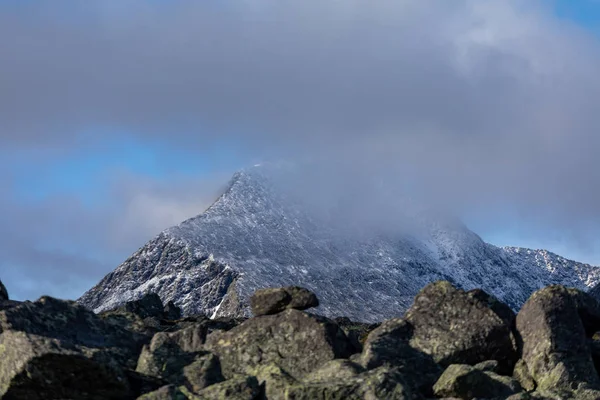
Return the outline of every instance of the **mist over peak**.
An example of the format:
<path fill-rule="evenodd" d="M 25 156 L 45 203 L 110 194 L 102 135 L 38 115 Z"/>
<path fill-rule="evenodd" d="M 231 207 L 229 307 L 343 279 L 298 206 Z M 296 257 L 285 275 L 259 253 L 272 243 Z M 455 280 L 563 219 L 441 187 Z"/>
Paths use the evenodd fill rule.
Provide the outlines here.
<path fill-rule="evenodd" d="M 240 316 L 248 314 L 248 296 L 257 288 L 298 284 L 316 292 L 323 301 L 317 312 L 330 316 L 347 315 L 356 320 L 372 321 L 402 315 L 419 287 L 436 280 L 448 280 L 465 289 L 483 288 L 514 308 L 518 308 L 533 291 L 551 283 L 559 283 L 585 289 L 600 281 L 600 269 L 539 251 L 515 251 L 490 245 L 453 218 L 442 218 L 443 213 L 431 213 L 419 202 L 398 200 L 392 214 L 385 215 L 390 209 L 371 209 L 374 205 L 360 192 L 334 190 L 323 197 L 312 189 L 329 180 L 327 174 L 321 174 L 322 181 L 313 186 L 307 180 L 306 170 L 271 165 L 249 168 L 234 174 L 229 186 L 205 212 L 164 231 L 135 253 L 82 297 L 79 302 L 97 311 L 105 310 L 150 292 L 158 293 L 166 301 L 173 301 L 187 313 L 201 312 L 213 316 Z M 344 185 L 345 190 L 360 188 L 353 185 Z M 343 193 L 354 194 L 354 197 L 338 196 Z"/>

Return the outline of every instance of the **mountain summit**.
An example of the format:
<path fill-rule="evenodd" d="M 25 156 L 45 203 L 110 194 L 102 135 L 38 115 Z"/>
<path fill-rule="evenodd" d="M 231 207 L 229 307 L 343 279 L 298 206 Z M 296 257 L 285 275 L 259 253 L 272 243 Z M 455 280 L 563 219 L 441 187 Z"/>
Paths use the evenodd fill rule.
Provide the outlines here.
<path fill-rule="evenodd" d="M 161 233 L 136 252 L 79 299 L 80 303 L 97 312 L 114 308 L 128 301 L 138 299 L 148 292 L 157 293 L 165 303 L 172 300 L 185 314 L 204 313 L 212 317 L 249 315 L 249 295 L 259 288 L 298 285 L 311 289 L 318 295 L 321 304 L 315 312 L 329 316 L 346 316 L 358 321 L 373 322 L 404 314 L 420 288 L 435 280 L 447 280 L 464 289 L 482 288 L 517 310 L 534 291 L 551 284 L 560 284 L 586 290 L 600 282 L 600 268 L 568 260 L 547 251 L 508 247 L 502 248 L 488 244 L 460 223 L 448 223 L 423 216 L 423 210 L 408 207 L 402 229 L 360 228 L 350 221 L 332 217 L 330 212 L 316 212 L 287 190 L 282 190 L 281 180 L 264 167 L 257 166 L 235 174 L 224 193 L 203 213 Z"/>

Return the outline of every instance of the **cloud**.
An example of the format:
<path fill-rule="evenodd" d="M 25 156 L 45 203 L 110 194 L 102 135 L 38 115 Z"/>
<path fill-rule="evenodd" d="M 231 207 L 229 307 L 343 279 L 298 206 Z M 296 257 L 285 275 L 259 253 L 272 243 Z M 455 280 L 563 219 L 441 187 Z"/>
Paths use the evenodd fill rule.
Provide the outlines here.
<path fill-rule="evenodd" d="M 573 243 L 588 235 L 590 222 L 599 220 L 600 174 L 597 164 L 599 114 L 596 109 L 600 86 L 597 74 L 600 52 L 597 38 L 574 23 L 555 17 L 551 2 L 508 0 L 409 1 L 323 0 L 141 2 L 128 0 L 75 2 L 40 1 L 33 3 L 4 2 L 0 7 L 0 146 L 8 152 L 36 151 L 49 158 L 65 157 L 84 146 L 93 147 L 98 136 L 117 141 L 124 131 L 142 141 L 160 140 L 182 150 L 230 147 L 241 150 L 238 160 L 288 158 L 326 160 L 326 171 L 319 167 L 309 194 L 324 188 L 326 177 L 344 198 L 368 187 L 381 196 L 361 196 L 359 204 L 392 201 L 396 191 L 391 189 L 382 196 L 372 177 L 390 185 L 407 181 L 438 199 L 469 211 L 481 209 L 489 224 L 504 222 L 497 216 L 507 209 L 532 226 L 564 230 Z M 6 244 L 12 264 L 32 273 L 41 269 L 32 264 L 35 247 L 52 236 L 90 253 L 129 252 L 164 226 L 177 222 L 209 198 L 203 181 L 189 178 L 170 186 L 140 176 L 128 183 L 117 182 L 107 190 L 112 204 L 91 211 L 75 199 L 58 197 L 34 207 L 21 205 L 15 197 L 0 215 L 7 223 L 0 237 L 18 241 L 14 248 L 31 249 L 16 253 Z M 94 273 L 80 272 L 88 280 L 116 258 L 91 255 L 47 264 L 84 265 Z"/>
<path fill-rule="evenodd" d="M 145 177 L 122 172 L 112 176 L 111 183 L 106 189 L 111 200 L 104 205 L 91 207 L 87 205 L 76 195 L 53 195 L 40 202 L 18 203 L 6 197 L 0 202 L 0 206 L 4 211 L 0 216 L 0 252 L 2 256 L 0 263 L 2 278 L 13 295 L 20 299 L 33 299 L 45 294 L 63 298 L 77 298 L 134 251 L 161 231 L 201 212 L 208 207 L 221 189 L 220 185 L 208 179 L 178 180 L 164 182 L 150 181 Z"/>

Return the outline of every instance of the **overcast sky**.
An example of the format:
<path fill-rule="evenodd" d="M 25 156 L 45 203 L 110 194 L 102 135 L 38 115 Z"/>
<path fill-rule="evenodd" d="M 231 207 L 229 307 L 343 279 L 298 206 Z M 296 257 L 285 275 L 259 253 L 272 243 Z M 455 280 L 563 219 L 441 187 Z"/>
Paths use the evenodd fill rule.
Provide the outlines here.
<path fill-rule="evenodd" d="M 36 298 L 43 294 L 76 298 L 158 232 L 204 210 L 235 170 L 262 160 L 325 159 L 337 180 L 359 182 L 379 176 L 417 183 L 438 198 L 456 206 L 469 226 L 492 244 L 543 247 L 580 261 L 600 264 L 600 170 L 598 162 L 600 115 L 600 5 L 597 1 L 475 0 L 272 0 L 136 1 L 132 0 L 32 1 L 0 1 L 0 218 L 0 276 L 15 299 Z"/>

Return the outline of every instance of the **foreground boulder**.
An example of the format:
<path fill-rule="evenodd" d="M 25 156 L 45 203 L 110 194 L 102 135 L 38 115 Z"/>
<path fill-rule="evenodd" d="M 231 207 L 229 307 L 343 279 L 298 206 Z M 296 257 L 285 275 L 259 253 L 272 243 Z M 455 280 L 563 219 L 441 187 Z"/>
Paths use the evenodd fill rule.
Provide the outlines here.
<path fill-rule="evenodd" d="M 191 363 L 200 355 L 207 354 L 203 349 L 203 345 L 206 337 L 207 327 L 202 324 L 196 324 L 172 333 L 162 332 L 155 334 L 150 343 L 143 347 L 141 354 L 137 363 L 136 371 L 146 375 L 164 379 L 174 383 L 181 383 L 183 368 Z M 220 367 L 218 372 L 220 376 Z"/>
<path fill-rule="evenodd" d="M 146 393 L 138 398 L 137 400 L 188 400 L 189 398 L 180 388 L 175 385 L 166 385 L 156 390 Z"/>
<path fill-rule="evenodd" d="M 163 318 L 167 319 L 168 320 L 178 320 L 182 317 L 182 313 L 181 308 L 177 306 L 171 301 L 169 301 L 165 306 L 163 312 Z"/>
<path fill-rule="evenodd" d="M 235 377 L 217 384 L 212 385 L 198 392 L 198 396 L 189 396 L 193 399 L 218 399 L 241 400 L 253 400 L 257 399 L 260 392 L 260 387 L 255 376 L 235 376 Z"/>
<path fill-rule="evenodd" d="M 499 375 L 487 369 L 487 364 L 472 366 L 467 365 L 453 364 L 448 367 L 433 387 L 434 394 L 438 397 L 448 397 L 464 399 L 483 398 L 504 399 L 523 390 L 522 389 L 516 379 Z"/>
<path fill-rule="evenodd" d="M 338 317 L 333 319 L 344 332 L 353 346 L 353 352 L 360 353 L 363 349 L 363 345 L 369 333 L 378 327 L 381 323 L 370 324 L 352 321 L 346 317 Z"/>
<path fill-rule="evenodd" d="M 0 302 L 9 305 L 0 307 L 0 397 L 8 399 L 130 399 L 138 398 L 159 400 L 190 399 L 288 400 L 295 399 L 412 399 L 416 400 L 436 398 L 529 400 L 600 399 L 600 378 L 595 367 L 600 364 L 600 305 L 585 293 L 559 286 L 548 287 L 533 294 L 517 316 L 506 306 L 481 290 L 462 291 L 445 282 L 436 282 L 422 290 L 404 319 L 395 318 L 376 325 L 359 324 L 342 317 L 334 321 L 295 309 L 315 302 L 292 300 L 294 292 L 300 299 L 313 297 L 309 291 L 270 290 L 288 299 L 262 311 L 278 312 L 241 321 L 230 319 L 212 320 L 202 315 L 179 319 L 177 309 L 172 303 L 163 308 L 154 295 L 99 316 L 74 303 L 45 297 L 35 302 Z"/>
<path fill-rule="evenodd" d="M 227 332 L 216 332 L 208 336 L 205 348 L 218 356 L 220 360 L 224 375 L 229 378 L 235 374 L 244 374 L 251 373 L 252 369 L 261 364 L 273 363 L 297 379 L 310 372 L 327 361 L 337 358 L 348 358 L 351 353 L 351 347 L 344 333 L 336 324 L 325 318 L 307 314 L 297 310 L 289 309 L 278 314 L 252 318 Z"/>
<path fill-rule="evenodd" d="M 63 301 L 48 297 L 43 297 L 35 302 L 28 302 L 0 311 L 0 397 L 18 399 L 95 398 L 125 398 L 133 396 L 139 380 L 132 386 L 129 381 L 129 376 L 125 370 L 134 363 L 145 338 L 107 323 L 91 312 L 73 302 Z"/>
<path fill-rule="evenodd" d="M 523 341 L 522 359 L 519 374 L 530 376 L 535 382 L 537 390 L 558 393 L 566 398 L 577 391 L 600 390 L 600 379 L 594 366 L 588 341 L 596 331 L 600 330 L 600 307 L 594 299 L 585 293 L 557 285 L 553 285 L 535 292 L 524 305 L 517 316 L 516 327 Z"/>
<path fill-rule="evenodd" d="M 511 371 L 514 364 L 518 359 L 515 339 L 512 329 L 512 322 L 510 316 L 505 315 L 507 308 L 498 306 L 499 302 L 483 292 L 469 293 L 456 288 L 448 281 L 440 281 L 428 285 L 420 291 L 405 318 L 413 328 L 410 345 L 433 357 L 434 361 L 445 367 L 454 364 L 463 364 L 474 365 L 485 360 L 497 360 L 505 372 Z"/>
<path fill-rule="evenodd" d="M 37 400 L 50 399 L 111 399 L 130 398 L 132 394 L 125 373 L 118 367 L 116 362 L 95 349 L 85 348 L 76 348 L 63 344 L 60 340 L 48 338 L 16 331 L 5 331 L 0 336 L 0 398 Z"/>
<path fill-rule="evenodd" d="M 259 289 L 250 298 L 252 313 L 256 316 L 269 315 L 278 313 L 286 309 L 291 309 L 304 310 L 320 305 L 316 295 L 307 289 L 295 286 L 289 286 L 291 287 Z"/>
<path fill-rule="evenodd" d="M 155 317 L 162 318 L 164 313 L 164 306 L 159 296 L 154 293 L 150 293 L 137 300 L 128 302 L 114 310 L 114 312 L 126 312 L 138 315 L 141 318 Z"/>
<path fill-rule="evenodd" d="M 442 373 L 442 369 L 436 364 L 431 356 L 411 346 L 410 342 L 413 332 L 413 327 L 403 319 L 393 319 L 385 322 L 370 333 L 365 342 L 363 353 L 355 360 L 365 368 L 371 369 L 383 366 L 396 367 L 404 374 L 406 381 L 413 389 L 426 395 L 431 395 L 431 388 Z"/>
<path fill-rule="evenodd" d="M 404 381 L 402 373 L 396 369 L 387 367 L 381 367 L 355 375 L 352 370 L 346 369 L 342 370 L 337 374 L 332 374 L 335 370 L 330 370 L 325 376 L 313 375 L 318 378 L 314 380 L 306 380 L 302 383 L 287 388 L 286 399 L 303 400 L 316 400 L 339 399 L 351 400 L 374 399 L 407 400 L 418 398 Z"/>
<path fill-rule="evenodd" d="M 70 346 L 79 346 L 92 349 L 98 349 L 109 354 L 123 364 L 134 365 L 138 355 L 146 338 L 106 322 L 90 311 L 74 302 L 60 300 L 50 297 L 43 297 L 35 302 L 25 302 L 13 307 L 0 311 L 0 333 L 12 331 L 45 337 Z"/>

